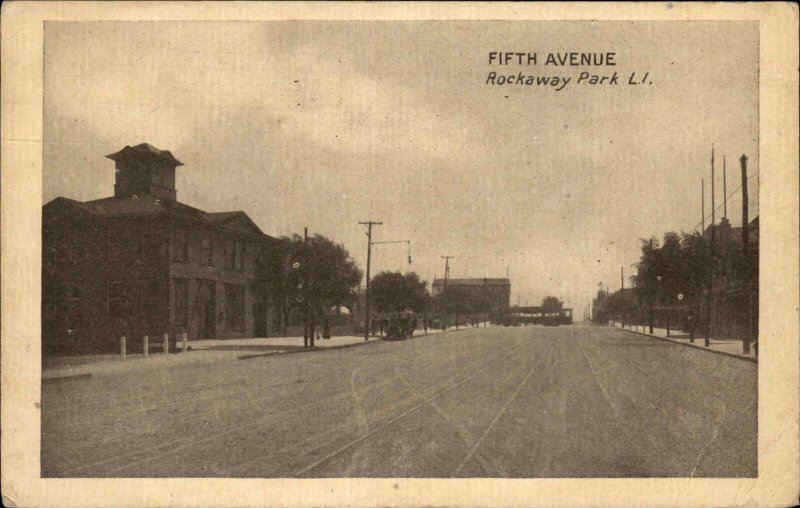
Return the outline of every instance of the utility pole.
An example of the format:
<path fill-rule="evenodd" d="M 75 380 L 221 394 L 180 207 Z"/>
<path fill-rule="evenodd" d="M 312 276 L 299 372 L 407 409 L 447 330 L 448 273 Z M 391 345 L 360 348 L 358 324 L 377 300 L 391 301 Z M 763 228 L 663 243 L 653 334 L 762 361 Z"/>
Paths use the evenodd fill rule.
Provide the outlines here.
<path fill-rule="evenodd" d="M 704 195 L 705 197 L 704 190 L 704 179 L 701 178 L 701 236 L 704 236 L 705 232 L 705 218 Z"/>
<path fill-rule="evenodd" d="M 362 225 L 367 225 L 368 229 L 367 233 L 368 241 L 368 252 L 366 273 L 365 316 L 365 324 L 364 337 L 365 341 L 369 341 L 370 319 L 370 275 L 371 253 L 372 239 L 371 241 L 372 225 L 382 225 L 382 222 L 376 221 L 367 221 L 358 223 Z"/>
<path fill-rule="evenodd" d="M 730 311 L 728 303 L 728 289 L 730 262 L 729 263 L 730 256 L 729 235 L 722 238 L 722 255 L 725 268 L 724 273 L 724 286 L 722 312 L 722 319 L 724 326 L 726 336 L 730 336 Z M 723 154 L 723 220 L 727 223 L 726 226 L 730 226 L 727 217 L 727 179 L 726 156 Z"/>
<path fill-rule="evenodd" d="M 748 198 L 747 157 L 743 154 L 740 159 L 741 167 L 742 189 L 742 246 L 745 263 L 745 283 L 747 314 L 747 328 L 743 340 L 743 354 L 750 354 L 750 345 L 752 330 L 752 307 L 751 284 L 751 275 L 749 251 L 749 225 Z"/>
<path fill-rule="evenodd" d="M 307 277 L 303 277 L 303 295 L 304 307 L 303 311 L 304 319 L 304 349 L 310 346 L 310 317 L 308 297 L 308 282 Z M 306 266 L 308 254 L 307 251 L 308 245 L 308 228 L 304 227 L 304 258 L 303 262 Z M 306 274 L 308 268 L 304 266 Z"/>
<path fill-rule="evenodd" d="M 649 300 L 648 312 L 649 328 L 649 333 L 653 335 L 654 323 L 653 300 L 653 295 L 651 290 L 651 294 Z M 652 254 L 653 252 L 654 260 L 654 265 L 657 265 L 656 260 L 655 252 L 653 249 L 653 241 L 652 236 L 649 240 L 649 249 Z M 658 289 L 660 290 L 660 286 Z"/>
<path fill-rule="evenodd" d="M 442 294 L 445 295 L 444 297 L 446 305 L 446 308 L 449 308 L 449 298 L 446 294 L 448 281 L 449 277 L 449 260 L 454 258 L 454 256 L 439 256 L 445 260 L 444 284 L 443 287 Z M 446 311 L 446 314 L 450 313 Z M 457 315 L 456 318 L 457 321 Z"/>
<path fill-rule="evenodd" d="M 716 299 L 713 290 L 716 266 L 715 259 L 715 238 L 716 234 L 715 211 L 715 168 L 714 147 L 712 143 L 711 166 L 711 196 L 712 200 L 711 227 L 711 240 L 710 244 L 711 264 L 711 269 L 710 278 L 708 283 L 709 301 L 710 308 L 709 309 L 708 322 L 705 341 L 707 347 L 710 342 L 710 336 L 713 332 L 716 318 Z"/>
<path fill-rule="evenodd" d="M 715 233 L 716 229 L 715 216 L 715 176 L 714 153 L 714 148 L 712 143 L 711 166 L 711 204 L 712 208 L 711 217 L 711 244 L 712 260 L 713 260 L 715 241 Z"/>
<path fill-rule="evenodd" d="M 452 256 L 441 256 L 442 259 L 445 259 L 445 263 L 444 284 L 444 289 L 446 290 L 449 277 L 449 260 L 455 258 Z"/>
<path fill-rule="evenodd" d="M 484 318 L 484 327 L 486 327 L 488 322 L 488 316 L 487 293 L 487 279 L 485 276 L 483 279 L 483 296 Z"/>
<path fill-rule="evenodd" d="M 723 156 L 723 192 L 724 204 L 723 217 L 727 220 L 727 177 L 726 162 L 726 158 L 727 157 Z"/>
<path fill-rule="evenodd" d="M 624 267 L 621 267 L 620 271 L 621 281 L 621 290 L 624 289 Z"/>

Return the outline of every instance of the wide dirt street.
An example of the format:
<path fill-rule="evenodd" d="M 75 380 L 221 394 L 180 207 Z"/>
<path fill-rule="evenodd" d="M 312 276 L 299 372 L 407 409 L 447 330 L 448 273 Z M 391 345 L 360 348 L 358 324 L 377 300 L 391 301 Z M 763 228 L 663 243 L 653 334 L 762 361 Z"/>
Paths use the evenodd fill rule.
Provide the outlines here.
<path fill-rule="evenodd" d="M 753 477 L 757 471 L 757 364 L 673 344 L 606 327 L 574 325 L 559 327 L 482 328 L 422 337 L 402 342 L 380 342 L 351 348 L 107 375 L 42 386 L 42 475 L 46 477 L 682 477 Z"/>

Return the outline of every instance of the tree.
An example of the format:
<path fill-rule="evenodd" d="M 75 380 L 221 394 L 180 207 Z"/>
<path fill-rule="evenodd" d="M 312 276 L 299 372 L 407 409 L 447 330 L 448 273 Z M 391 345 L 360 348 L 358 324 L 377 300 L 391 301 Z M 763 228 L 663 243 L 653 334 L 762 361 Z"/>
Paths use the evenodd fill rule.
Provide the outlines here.
<path fill-rule="evenodd" d="M 682 292 L 685 285 L 683 259 L 681 253 L 681 237 L 675 232 L 669 232 L 664 234 L 663 244 L 658 251 L 658 268 L 659 272 L 657 276 L 658 287 L 657 288 L 658 300 L 661 305 L 671 306 L 677 304 L 677 295 Z"/>
<path fill-rule="evenodd" d="M 636 272 L 632 279 L 637 291 L 640 300 L 643 304 L 650 305 L 657 299 L 657 278 L 660 268 L 658 265 L 658 241 L 654 238 L 649 239 L 640 239 L 641 243 L 640 252 L 640 260 L 634 265 Z"/>
<path fill-rule="evenodd" d="M 680 252 L 682 262 L 683 278 L 683 293 L 690 302 L 698 303 L 711 277 L 713 266 L 710 244 L 707 239 L 698 233 L 683 233 Z"/>
<path fill-rule="evenodd" d="M 284 283 L 282 289 L 289 300 L 297 305 L 307 305 L 310 312 L 312 331 L 315 316 L 323 316 L 326 310 L 333 307 L 346 306 L 352 307 L 356 297 L 356 291 L 363 275 L 345 247 L 321 235 L 315 235 L 306 241 L 298 234 L 291 237 L 282 237 L 281 244 L 286 265 Z"/>
<path fill-rule="evenodd" d="M 563 304 L 557 297 L 551 296 L 546 296 L 542 301 L 542 307 L 545 313 L 558 313 L 561 311 Z"/>
<path fill-rule="evenodd" d="M 631 279 L 635 286 L 640 306 L 649 310 L 651 326 L 653 322 L 653 307 L 657 305 L 670 308 L 679 304 L 678 295 L 682 295 L 684 305 L 699 303 L 705 289 L 710 283 L 714 263 L 709 243 L 700 233 L 686 233 L 666 232 L 661 245 L 654 239 L 642 240 L 640 260 L 634 265 L 638 270 Z"/>
<path fill-rule="evenodd" d="M 416 273 L 411 272 L 404 275 L 399 272 L 383 272 L 371 279 L 371 296 L 377 311 L 382 313 L 389 312 L 398 312 L 408 310 L 416 312 L 421 312 L 425 309 L 428 298 L 427 283 L 420 280 Z"/>

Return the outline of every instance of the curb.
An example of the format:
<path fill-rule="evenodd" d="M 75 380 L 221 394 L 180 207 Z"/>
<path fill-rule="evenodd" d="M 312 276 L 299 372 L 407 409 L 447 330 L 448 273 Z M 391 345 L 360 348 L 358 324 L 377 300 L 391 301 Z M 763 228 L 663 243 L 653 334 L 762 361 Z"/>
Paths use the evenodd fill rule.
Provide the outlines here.
<path fill-rule="evenodd" d="M 370 344 L 374 344 L 382 342 L 403 342 L 419 338 L 453 332 L 463 331 L 470 328 L 463 328 L 433 333 L 423 333 L 406 339 L 394 341 L 387 341 L 384 337 L 376 340 L 355 343 L 336 346 L 303 349 L 280 352 L 281 351 L 274 351 L 263 353 L 258 353 L 238 356 L 238 360 L 245 360 L 249 359 L 273 356 L 283 356 L 297 354 L 317 352 L 364 346 Z"/>
<path fill-rule="evenodd" d="M 281 356 L 306 353 L 317 352 L 329 350 L 334 350 L 355 347 L 381 342 L 380 340 L 374 340 L 372 341 L 358 342 L 350 344 L 338 345 L 338 346 L 306 348 L 296 350 L 284 351 L 273 351 L 265 353 L 260 353 L 238 356 L 238 360 L 243 360 L 261 357 L 276 356 Z"/>
<path fill-rule="evenodd" d="M 86 379 L 91 377 L 93 375 L 90 373 L 83 373 L 79 374 L 74 374 L 61 376 L 43 377 L 42 380 L 42 384 L 48 384 L 71 380 Z"/>
<path fill-rule="evenodd" d="M 651 335 L 647 333 L 623 328 L 619 328 L 615 326 L 614 328 L 639 335 L 668 342 L 682 346 L 689 347 L 703 351 L 710 352 L 758 364 L 758 359 L 737 354 L 713 349 L 689 343 L 684 343 L 668 338 Z"/>

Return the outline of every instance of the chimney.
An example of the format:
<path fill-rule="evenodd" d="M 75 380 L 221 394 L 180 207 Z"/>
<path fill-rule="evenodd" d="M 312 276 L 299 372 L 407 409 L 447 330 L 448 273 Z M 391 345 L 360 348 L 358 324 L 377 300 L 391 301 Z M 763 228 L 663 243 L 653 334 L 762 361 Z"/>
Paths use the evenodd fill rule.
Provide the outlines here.
<path fill-rule="evenodd" d="M 168 151 L 158 149 L 146 143 L 132 147 L 127 146 L 118 152 L 105 156 L 115 161 L 116 179 L 114 196 L 118 198 L 127 198 L 149 196 L 165 200 L 176 201 L 175 174 L 176 167 L 184 165 Z"/>

